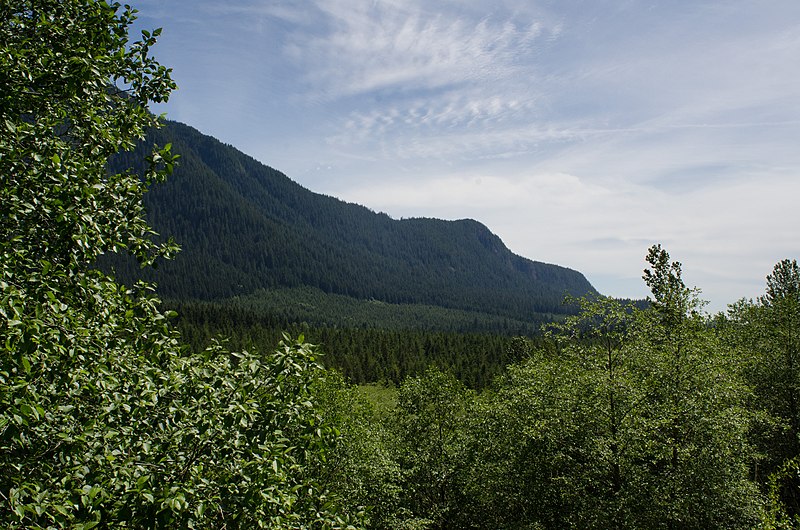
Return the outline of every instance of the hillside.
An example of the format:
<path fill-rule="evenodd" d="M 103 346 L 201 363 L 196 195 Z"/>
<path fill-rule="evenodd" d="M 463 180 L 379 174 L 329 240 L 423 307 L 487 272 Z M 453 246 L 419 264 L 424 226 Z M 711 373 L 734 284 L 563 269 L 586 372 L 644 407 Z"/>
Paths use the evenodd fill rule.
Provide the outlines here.
<path fill-rule="evenodd" d="M 537 314 L 563 313 L 564 294 L 581 295 L 595 291 L 581 273 L 559 266 L 537 262 L 515 255 L 485 226 L 474 220 L 445 221 L 421 218 L 396 220 L 364 207 L 307 190 L 284 175 L 233 148 L 186 125 L 172 122 L 150 135 L 147 144 L 170 144 L 182 156 L 172 177 L 146 194 L 145 199 L 151 223 L 160 234 L 173 237 L 183 248 L 177 259 L 163 264 L 146 279 L 157 282 L 162 298 L 217 300 L 283 287 L 310 286 L 330 294 L 397 304 L 422 304 L 530 321 Z M 112 170 L 131 167 L 138 170 L 136 153 L 119 155 L 112 163 Z M 133 264 L 116 260 L 114 267 L 122 279 L 130 279 L 139 273 Z"/>

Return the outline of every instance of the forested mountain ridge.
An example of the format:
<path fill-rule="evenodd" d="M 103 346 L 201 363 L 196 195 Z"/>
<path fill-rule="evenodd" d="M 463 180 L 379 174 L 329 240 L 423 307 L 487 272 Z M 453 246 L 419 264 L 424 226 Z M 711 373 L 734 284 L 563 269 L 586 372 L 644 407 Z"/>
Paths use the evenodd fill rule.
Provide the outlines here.
<path fill-rule="evenodd" d="M 191 127 L 169 121 L 162 129 L 152 131 L 141 148 L 172 143 L 172 150 L 181 157 L 173 175 L 166 183 L 155 186 L 144 196 L 150 223 L 161 235 L 173 237 L 184 248 L 173 261 L 162 263 L 156 271 L 148 271 L 147 279 L 157 282 L 162 297 L 182 299 L 221 299 L 250 294 L 262 288 L 309 286 L 329 293 L 393 303 L 428 304 L 526 320 L 538 313 L 564 313 L 563 299 L 566 294 L 577 296 L 596 292 L 582 274 L 563 267 L 537 262 L 515 255 L 487 227 L 474 220 L 445 221 L 421 218 L 396 220 L 365 207 L 309 191 L 285 175 Z M 112 170 L 141 169 L 141 151 L 120 155 L 111 162 Z M 114 264 L 121 278 L 129 279 L 136 274 L 133 264 L 119 262 Z"/>

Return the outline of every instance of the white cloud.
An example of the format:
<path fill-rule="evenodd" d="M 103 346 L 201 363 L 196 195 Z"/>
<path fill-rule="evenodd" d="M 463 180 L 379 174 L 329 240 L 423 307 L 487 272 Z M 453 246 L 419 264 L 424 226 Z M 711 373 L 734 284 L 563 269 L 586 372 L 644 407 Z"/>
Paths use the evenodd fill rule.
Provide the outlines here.
<path fill-rule="evenodd" d="M 533 97 L 520 94 L 483 94 L 479 91 L 453 91 L 441 94 L 438 98 L 421 98 L 381 108 L 370 108 L 365 111 L 356 111 L 347 117 L 343 127 L 328 138 L 331 144 L 343 149 L 374 151 L 376 145 L 385 145 L 384 156 L 391 161 L 400 161 L 415 158 L 451 158 L 455 160 L 479 159 L 486 156 L 499 157 L 522 150 L 532 151 L 539 142 L 563 139 L 580 133 L 573 130 L 556 130 L 547 125 L 528 121 L 536 112 L 537 102 Z"/>
<path fill-rule="evenodd" d="M 308 65 L 308 78 L 314 91 L 321 89 L 333 97 L 362 94 L 387 89 L 400 91 L 427 90 L 479 82 L 500 82 L 513 76 L 528 55 L 534 52 L 538 40 L 545 31 L 536 20 L 516 21 L 512 19 L 495 20 L 490 17 L 473 20 L 453 11 L 435 10 L 436 4 L 409 2 L 343 2 L 339 0 L 319 0 L 317 6 L 327 17 L 326 31 L 312 35 L 296 34 L 288 50 L 293 58 Z"/>

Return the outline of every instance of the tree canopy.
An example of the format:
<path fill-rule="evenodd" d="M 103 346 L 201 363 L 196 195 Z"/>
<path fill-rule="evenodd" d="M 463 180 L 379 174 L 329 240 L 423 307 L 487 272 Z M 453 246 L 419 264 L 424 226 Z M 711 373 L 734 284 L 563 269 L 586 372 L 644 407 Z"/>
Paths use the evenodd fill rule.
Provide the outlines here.
<path fill-rule="evenodd" d="M 134 147 L 160 120 L 149 112 L 147 104 L 166 100 L 175 86 L 168 70 L 150 55 L 160 30 L 142 32 L 138 40 L 128 39 L 135 12 L 131 7 L 91 0 L 2 0 L 0 13 L 0 268 L 0 524 L 6 528 L 178 527 L 191 528 L 247 528 L 345 524 L 333 512 L 324 489 L 317 484 L 314 473 L 334 433 L 320 422 L 310 388 L 323 374 L 313 348 L 285 337 L 276 351 L 265 353 L 231 352 L 217 343 L 191 356 L 171 327 L 150 285 L 121 286 L 93 265 L 106 252 L 127 250 L 145 266 L 175 250 L 173 243 L 157 243 L 144 217 L 142 193 L 170 173 L 176 158 L 166 144 L 147 155 L 144 175 L 106 170 L 109 156 Z"/>

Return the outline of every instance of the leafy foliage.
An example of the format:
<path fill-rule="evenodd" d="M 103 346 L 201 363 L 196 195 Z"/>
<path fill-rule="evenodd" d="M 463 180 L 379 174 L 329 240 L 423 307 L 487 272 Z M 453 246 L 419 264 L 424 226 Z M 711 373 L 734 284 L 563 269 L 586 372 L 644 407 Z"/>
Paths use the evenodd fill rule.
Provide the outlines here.
<path fill-rule="evenodd" d="M 130 8 L 91 0 L 0 1 L 0 272 L 0 519 L 5 528 L 407 528 L 791 528 L 800 525 L 798 509 L 800 271 L 795 260 L 781 260 L 768 277 L 765 296 L 733 305 L 728 314 L 708 319 L 696 292 L 683 283 L 680 264 L 658 245 L 649 249 L 644 279 L 654 295 L 647 308 L 596 297 L 577 301 L 580 312 L 549 328 L 548 343 L 519 337 L 497 344 L 483 338 L 455 339 L 453 334 L 321 328 L 327 346 L 366 371 L 380 364 L 401 384 L 391 405 L 376 409 L 338 373 L 323 370 L 316 347 L 262 326 L 235 351 L 203 330 L 194 337 L 203 347 L 187 347 L 149 284 L 120 285 L 94 265 L 105 253 L 127 251 L 145 265 L 172 254 L 176 245 L 159 239 L 144 218 L 143 192 L 171 172 L 176 160 L 168 143 L 135 161 L 157 119 L 146 111 L 149 102 L 165 100 L 174 86 L 168 72 L 149 55 L 159 31 L 143 32 L 138 42 L 127 40 L 134 13 Z M 236 175 L 263 180 L 280 200 L 249 204 L 280 212 L 268 222 L 280 235 L 292 232 L 274 220 L 286 218 L 319 256 L 344 266 L 352 256 L 369 256 L 384 264 L 400 259 L 396 278 L 409 279 L 408 264 L 437 271 L 436 281 L 449 277 L 431 297 L 485 272 L 513 291 L 520 276 L 553 274 L 569 284 L 576 276 L 516 259 L 477 222 L 441 224 L 425 220 L 396 221 L 325 198 L 298 193 L 294 184 L 206 138 L 189 135 L 202 144 L 207 157 L 184 159 L 210 175 L 236 161 Z M 512 363 L 491 387 L 477 394 L 457 378 L 469 372 L 481 388 L 494 371 L 467 372 L 453 359 L 475 344 L 492 352 L 500 344 L 499 364 Z M 474 269 L 419 248 L 418 235 L 449 245 L 455 232 L 472 252 L 481 247 L 502 259 L 481 259 Z M 493 302 L 495 316 L 550 306 L 523 289 Z M 372 222 L 382 226 L 340 255 L 319 233 L 351 235 Z M 486 292 L 481 286 L 455 292 L 447 303 L 470 311 Z M 345 335 L 356 337 L 381 356 L 354 361 Z M 454 373 L 422 366 L 420 352 L 434 351 Z M 107 171 L 108 156 L 128 150 L 117 158 L 137 171 Z M 185 310 L 219 317 L 219 308 L 188 304 Z M 422 301 L 414 291 L 394 291 L 395 302 Z M 319 275 L 312 282 L 328 282 L 329 294 L 341 278 Z M 246 302 L 238 315 L 258 320 Z M 234 181 L 213 180 L 218 190 L 230 189 Z M 259 187 L 245 179 L 238 184 L 254 193 Z M 357 281 L 374 286 L 372 271 Z M 412 250 L 394 255 L 398 241 Z M 400 363 L 401 351 L 419 354 Z M 309 282 L 286 276 L 287 285 Z M 231 266 L 234 278 L 249 275 Z M 264 260 L 284 260 L 277 252 Z M 261 353 L 264 343 L 278 347 Z"/>
<path fill-rule="evenodd" d="M 170 242 L 157 244 L 144 216 L 141 193 L 171 172 L 175 159 L 168 144 L 148 155 L 143 175 L 107 172 L 107 157 L 121 149 L 130 149 L 159 121 L 147 111 L 148 102 L 165 100 L 175 83 L 149 53 L 159 32 L 143 31 L 140 41 L 127 40 L 134 13 L 129 7 L 89 0 L 38 1 L 0 3 L 0 178 L 0 289 L 0 522 L 5 528 L 180 527 L 273 528 L 344 525 L 311 472 L 322 458 L 334 433 L 320 422 L 310 387 L 323 373 L 311 346 L 285 339 L 272 354 L 231 353 L 217 343 L 196 356 L 187 353 L 147 284 L 123 287 L 91 266 L 101 254 L 125 248 L 146 265 L 176 249 Z"/>
<path fill-rule="evenodd" d="M 434 454 L 445 455 L 445 471 L 405 486 L 417 495 L 447 476 L 444 499 L 456 499 L 457 509 L 446 503 L 413 508 L 416 514 L 430 518 L 431 527 L 440 527 L 443 512 L 449 528 L 751 528 L 763 520 L 765 497 L 748 475 L 757 456 L 749 436 L 757 414 L 747 409 L 749 389 L 738 376 L 733 361 L 699 311 L 694 292 L 682 283 L 679 263 L 671 263 L 665 251 L 655 246 L 647 257 L 651 266 L 644 277 L 653 288 L 654 302 L 644 310 L 603 298 L 581 300 L 581 313 L 558 326 L 551 326 L 552 347 L 528 347 L 527 358 L 509 368 L 492 390 L 460 402 L 462 394 L 440 379 L 429 376 L 427 391 L 413 394 L 424 405 L 398 409 L 401 440 L 423 458 L 432 446 Z M 438 422 L 419 411 L 442 409 L 436 416 L 462 418 L 441 430 L 408 427 L 418 425 L 436 426 Z M 431 474 L 441 467 L 439 459 L 423 466 Z M 413 477 L 414 461 L 403 466 Z M 437 438 L 437 432 L 449 433 L 447 440 Z"/>
<path fill-rule="evenodd" d="M 453 528 L 469 514 L 462 484 L 470 470 L 466 440 L 470 419 L 471 393 L 453 376 L 431 368 L 423 375 L 407 379 L 400 388 L 394 425 L 398 442 L 398 458 L 404 471 L 403 490 L 405 505 L 415 517 L 425 521 L 427 528 Z"/>
<path fill-rule="evenodd" d="M 393 452 L 391 432 L 382 424 L 374 406 L 354 387 L 348 386 L 340 375 L 332 372 L 325 380 L 317 382 L 314 389 L 323 423 L 335 427 L 338 436 L 326 453 L 326 461 L 318 470 L 319 481 L 330 489 L 352 516 L 363 516 L 366 526 L 372 528 L 400 528 L 405 527 L 409 517 L 402 507 L 400 498 L 402 493 L 401 467 Z"/>
<path fill-rule="evenodd" d="M 797 521 L 800 516 L 800 479 L 796 472 L 796 463 L 800 450 L 800 413 L 798 402 L 800 394 L 800 293 L 800 272 L 796 260 L 779 261 L 768 276 L 765 294 L 756 301 L 742 300 L 732 306 L 721 330 L 729 346 L 738 352 L 740 371 L 753 388 L 753 407 L 765 415 L 752 436 L 764 456 L 755 471 L 755 479 L 770 490 L 776 505 L 772 508 L 783 513 L 787 519 Z"/>

